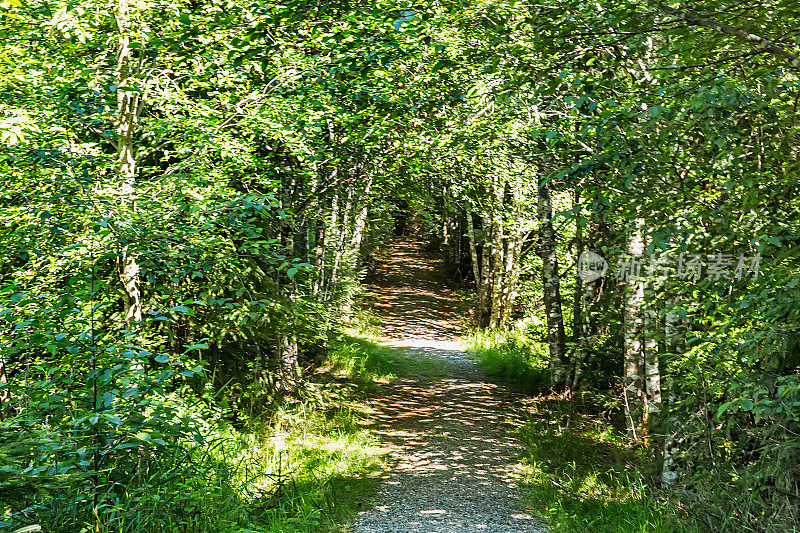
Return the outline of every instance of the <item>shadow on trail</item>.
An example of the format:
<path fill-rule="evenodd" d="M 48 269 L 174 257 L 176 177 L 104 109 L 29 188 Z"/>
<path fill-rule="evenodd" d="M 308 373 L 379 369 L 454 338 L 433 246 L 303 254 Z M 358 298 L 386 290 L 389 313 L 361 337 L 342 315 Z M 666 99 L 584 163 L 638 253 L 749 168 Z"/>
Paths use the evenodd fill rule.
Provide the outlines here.
<path fill-rule="evenodd" d="M 464 307 L 463 301 L 448 287 L 443 272 L 442 262 L 421 253 L 422 243 L 408 239 L 396 241 L 389 255 L 384 256 L 375 273 L 365 284 L 365 301 L 382 317 L 383 333 L 387 339 L 410 339 L 455 340 L 459 333 L 462 313 L 458 311 Z"/>
<path fill-rule="evenodd" d="M 544 531 L 541 523 L 520 509 L 517 500 L 521 495 L 512 466 L 513 460 L 524 451 L 509 431 L 523 422 L 512 415 L 516 398 L 502 387 L 487 380 L 463 350 L 457 338 L 465 303 L 447 286 L 438 263 L 419 252 L 420 244 L 405 239 L 396 243 L 391 260 L 381 265 L 367 287 L 367 300 L 381 316 L 384 336 L 390 346 L 402 349 L 407 357 L 440 361 L 449 370 L 446 378 L 431 380 L 424 376 L 399 378 L 381 387 L 371 400 L 372 430 L 390 444 L 396 465 L 391 477 L 384 482 L 376 495 L 377 506 L 359 514 L 352 524 L 354 533 L 403 532 L 440 532 L 485 531 L 499 533 Z"/>

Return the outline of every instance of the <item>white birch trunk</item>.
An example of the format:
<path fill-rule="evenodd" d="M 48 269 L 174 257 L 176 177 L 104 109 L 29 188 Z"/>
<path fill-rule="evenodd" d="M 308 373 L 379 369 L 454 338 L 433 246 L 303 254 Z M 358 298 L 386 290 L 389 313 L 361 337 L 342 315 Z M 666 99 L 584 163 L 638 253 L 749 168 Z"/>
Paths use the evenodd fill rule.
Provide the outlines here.
<path fill-rule="evenodd" d="M 679 445 L 679 441 L 676 437 L 680 428 L 680 420 L 674 417 L 668 420 L 668 429 L 664 444 L 661 478 L 662 487 L 669 488 L 673 487 L 679 476 L 675 459 L 675 455 Z M 680 317 L 676 311 L 671 310 L 666 314 L 665 325 L 665 342 L 667 349 L 670 353 L 678 354 L 683 351 L 683 334 Z M 669 386 L 669 405 L 671 406 L 678 400 L 673 388 Z"/>
<path fill-rule="evenodd" d="M 639 437 L 639 430 L 643 415 L 642 411 L 643 393 L 642 379 L 643 355 L 642 332 L 642 306 L 644 302 L 644 285 L 640 276 L 632 275 L 626 279 L 624 310 L 624 356 L 623 389 L 626 424 L 627 430 L 630 437 L 636 441 Z M 627 252 L 635 260 L 644 256 L 644 246 L 643 235 L 644 219 L 638 218 L 635 222 L 635 228 L 628 241 Z"/>
<path fill-rule="evenodd" d="M 565 349 L 564 329 L 559 275 L 555 241 L 555 235 L 552 223 L 552 207 L 550 189 L 550 184 L 545 182 L 542 176 L 539 183 L 538 192 L 537 213 L 539 222 L 540 250 L 543 267 L 543 296 L 547 325 L 550 360 L 549 364 L 550 368 L 551 387 L 555 390 L 563 390 L 569 385 L 567 382 L 568 372 Z"/>
<path fill-rule="evenodd" d="M 374 179 L 374 175 L 370 173 L 362 195 L 362 200 L 360 209 L 356 217 L 352 236 L 350 244 L 352 251 L 353 249 L 356 253 L 359 251 L 362 241 L 368 214 L 369 196 Z"/>
<path fill-rule="evenodd" d="M 117 135 L 118 177 L 120 183 L 121 203 L 121 211 L 131 213 L 135 210 L 135 178 L 136 166 L 133 143 L 133 136 L 141 105 L 140 92 L 129 89 L 136 84 L 133 69 L 133 61 L 130 46 L 130 12 L 127 0 L 118 0 L 115 13 L 118 32 L 117 51 L 117 110 L 114 122 Z M 138 264 L 135 255 L 127 244 L 121 247 L 118 262 L 118 274 L 123 291 L 124 309 L 124 320 L 128 327 L 134 327 L 142 320 L 142 307 Z"/>
<path fill-rule="evenodd" d="M 650 426 L 655 423 L 654 416 L 660 413 L 662 401 L 660 367 L 659 362 L 658 345 L 654 335 L 658 325 L 657 320 L 656 313 L 649 309 L 646 313 L 647 321 L 645 331 L 644 358 L 644 362 L 646 394 L 646 406 L 644 423 Z"/>

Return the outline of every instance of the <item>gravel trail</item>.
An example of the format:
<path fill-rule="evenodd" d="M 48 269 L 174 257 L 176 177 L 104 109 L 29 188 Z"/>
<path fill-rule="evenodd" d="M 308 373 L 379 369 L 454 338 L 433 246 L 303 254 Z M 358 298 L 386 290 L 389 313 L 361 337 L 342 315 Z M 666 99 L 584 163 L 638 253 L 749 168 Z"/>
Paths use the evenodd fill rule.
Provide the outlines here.
<path fill-rule="evenodd" d="M 458 304 L 454 295 L 443 287 L 437 262 L 420 254 L 418 242 L 400 241 L 396 246 L 391 262 L 382 266 L 368 290 L 383 320 L 386 343 L 412 354 L 438 358 L 445 362 L 450 372 L 450 376 L 437 380 L 401 378 L 383 387 L 370 402 L 375 418 L 374 431 L 391 446 L 391 454 L 396 463 L 394 470 L 375 495 L 375 505 L 357 516 L 350 526 L 352 533 L 403 532 L 546 532 L 546 527 L 515 504 L 519 494 L 511 467 L 513 460 L 522 451 L 509 431 L 522 422 L 513 415 L 515 398 L 502 387 L 487 381 L 458 343 L 456 321 Z"/>

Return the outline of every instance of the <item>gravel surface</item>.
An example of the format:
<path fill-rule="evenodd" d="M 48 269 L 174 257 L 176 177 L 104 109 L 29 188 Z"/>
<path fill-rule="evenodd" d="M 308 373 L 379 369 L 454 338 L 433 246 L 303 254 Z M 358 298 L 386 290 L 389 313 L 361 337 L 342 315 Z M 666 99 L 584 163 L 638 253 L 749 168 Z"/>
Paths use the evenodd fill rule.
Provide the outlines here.
<path fill-rule="evenodd" d="M 392 445 L 392 456 L 398 462 L 391 477 L 380 487 L 374 507 L 359 514 L 350 527 L 353 532 L 457 532 L 468 531 L 509 532 L 545 532 L 546 527 L 514 504 L 519 492 L 509 465 L 521 450 L 508 430 L 520 422 L 508 418 L 508 404 L 513 399 L 497 385 L 482 380 L 479 371 L 460 349 L 453 349 L 452 342 L 415 341 L 411 342 L 393 342 L 413 354 L 441 357 L 449 363 L 453 376 L 441 380 L 428 382 L 410 379 L 397 380 L 384 388 L 372 404 L 376 412 L 376 432 Z"/>
<path fill-rule="evenodd" d="M 459 301 L 454 293 L 446 288 L 439 263 L 419 252 L 419 242 L 401 241 L 396 244 L 390 261 L 383 265 L 367 288 L 374 307 L 381 315 L 386 342 L 413 355 L 435 357 L 445 362 L 450 372 L 448 377 L 438 380 L 402 378 L 385 385 L 370 403 L 374 413 L 374 431 L 389 445 L 396 464 L 391 476 L 380 486 L 372 507 L 360 513 L 349 526 L 353 533 L 393 532 L 546 532 L 544 524 L 526 513 L 516 503 L 520 495 L 511 465 L 522 450 L 509 431 L 523 422 L 512 417 L 514 397 L 502 387 L 488 381 L 459 345 L 457 320 L 464 314 L 458 310 Z"/>

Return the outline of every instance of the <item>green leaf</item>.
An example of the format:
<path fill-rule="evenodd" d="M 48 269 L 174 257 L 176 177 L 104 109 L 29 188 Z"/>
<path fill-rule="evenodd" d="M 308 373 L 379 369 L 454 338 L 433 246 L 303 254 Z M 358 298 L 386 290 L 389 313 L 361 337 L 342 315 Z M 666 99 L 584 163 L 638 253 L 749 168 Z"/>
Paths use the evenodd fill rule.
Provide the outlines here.
<path fill-rule="evenodd" d="M 716 417 L 719 419 L 725 411 L 727 411 L 730 406 L 733 402 L 726 402 L 719 407 L 716 413 Z"/>
<path fill-rule="evenodd" d="M 208 349 L 208 345 L 206 344 L 195 344 L 188 347 L 187 347 L 184 353 L 186 353 L 192 350 L 199 349 Z"/>
<path fill-rule="evenodd" d="M 155 361 L 159 363 L 168 363 L 170 359 L 168 354 L 160 354 L 155 357 Z"/>
<path fill-rule="evenodd" d="M 173 311 L 185 313 L 189 313 L 190 309 L 182 305 L 174 307 L 169 310 Z"/>
<path fill-rule="evenodd" d="M 103 406 L 108 407 L 113 403 L 114 397 L 113 393 L 109 392 L 105 392 L 103 395 L 103 399 L 102 402 Z"/>
<path fill-rule="evenodd" d="M 118 445 L 113 448 L 116 450 L 121 450 L 133 448 L 141 446 L 141 444 L 137 442 L 138 443 L 132 443 L 128 442 L 130 443 L 123 443 Z"/>

